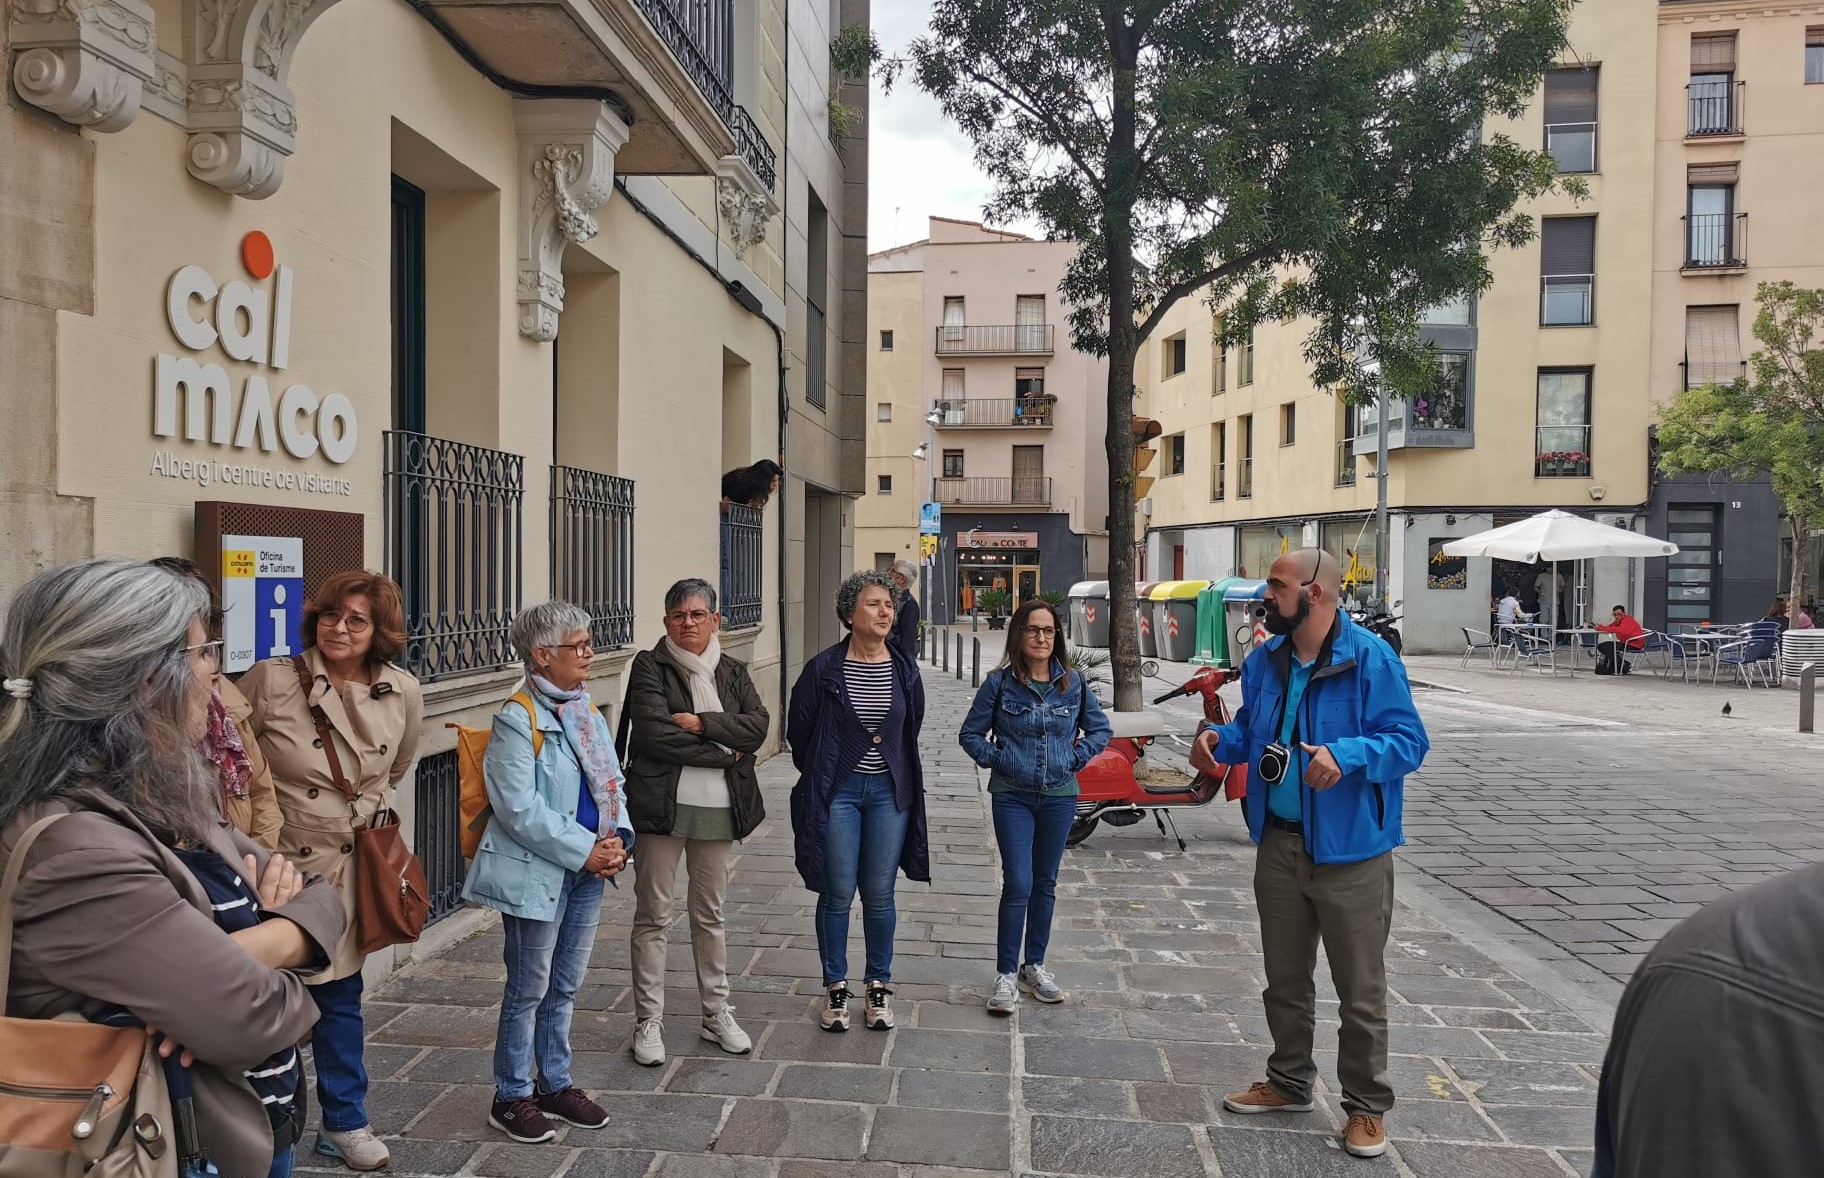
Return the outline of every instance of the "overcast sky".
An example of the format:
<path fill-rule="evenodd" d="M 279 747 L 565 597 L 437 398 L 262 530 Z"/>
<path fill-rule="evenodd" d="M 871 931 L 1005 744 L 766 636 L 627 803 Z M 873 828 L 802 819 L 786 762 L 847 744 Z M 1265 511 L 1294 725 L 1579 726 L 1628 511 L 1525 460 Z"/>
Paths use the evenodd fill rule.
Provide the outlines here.
<path fill-rule="evenodd" d="M 872 252 L 924 238 L 929 215 L 979 221 L 992 185 L 976 166 L 968 140 L 943 115 L 935 102 L 904 76 L 887 97 L 875 82 L 871 96 L 869 248 Z M 925 31 L 929 9 L 924 0 L 873 0 L 872 25 L 883 52 L 892 57 L 902 54 L 912 39 Z M 1000 226 L 1034 234 L 1036 225 Z"/>

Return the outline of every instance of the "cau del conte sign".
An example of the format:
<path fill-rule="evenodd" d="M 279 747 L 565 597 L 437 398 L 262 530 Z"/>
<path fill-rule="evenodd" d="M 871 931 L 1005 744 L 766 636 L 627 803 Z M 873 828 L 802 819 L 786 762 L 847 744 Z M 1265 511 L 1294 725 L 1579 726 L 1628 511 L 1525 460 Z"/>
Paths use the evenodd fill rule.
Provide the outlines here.
<path fill-rule="evenodd" d="M 153 406 L 153 435 L 271 453 L 280 447 L 295 459 L 309 459 L 319 453 L 332 464 L 346 463 L 355 453 L 359 434 L 354 405 L 341 393 L 318 394 L 302 382 L 287 385 L 275 400 L 266 370 L 247 374 L 237 400 L 228 371 L 205 354 L 215 347 L 229 359 L 254 364 L 275 374 L 288 368 L 291 338 L 294 277 L 291 268 L 276 264 L 268 235 L 255 230 L 244 237 L 240 251 L 243 268 L 260 287 L 238 278 L 220 284 L 204 267 L 188 264 L 173 274 L 166 288 L 165 309 L 169 328 L 188 354 L 159 354 L 156 359 Z"/>

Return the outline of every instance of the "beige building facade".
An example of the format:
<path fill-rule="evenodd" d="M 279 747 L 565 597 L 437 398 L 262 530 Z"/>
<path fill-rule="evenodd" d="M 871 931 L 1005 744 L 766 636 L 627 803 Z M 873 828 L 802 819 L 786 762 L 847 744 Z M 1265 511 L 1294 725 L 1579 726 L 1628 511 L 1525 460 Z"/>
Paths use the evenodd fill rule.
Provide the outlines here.
<path fill-rule="evenodd" d="M 858 505 L 857 555 L 880 564 L 892 557 L 927 557 L 925 612 L 935 622 L 978 611 L 981 590 L 1004 589 L 1017 601 L 1106 575 L 1108 499 L 1103 443 L 1106 414 L 1106 361 L 1072 349 L 1058 290 L 1075 244 L 1038 241 L 971 222 L 932 217 L 924 240 L 873 254 L 869 261 L 868 385 L 870 390 L 867 493 Z M 934 503 L 941 519 L 935 543 L 919 548 L 920 507 Z"/>
<path fill-rule="evenodd" d="M 1493 285 L 1481 298 L 1431 310 L 1422 333 L 1441 352 L 1439 382 L 1427 396 L 1387 407 L 1387 586 L 1409 650 L 1461 650 L 1464 628 L 1487 629 L 1491 603 L 1507 587 L 1568 619 L 1625 602 L 1650 626 L 1685 620 L 1663 562 L 1594 561 L 1561 570 L 1566 582 L 1555 605 L 1542 567 L 1446 557 L 1443 543 L 1554 507 L 1657 535 L 1671 529 L 1662 482 L 1650 469 L 1650 426 L 1675 374 L 1685 315 L 1665 302 L 1682 278 L 1673 257 L 1683 222 L 1684 164 L 1668 164 L 1666 122 L 1672 101 L 1664 37 L 1666 11 L 1695 6 L 1628 0 L 1574 9 L 1569 49 L 1523 117 L 1497 128 L 1552 153 L 1562 173 L 1582 178 L 1589 196 L 1547 195 L 1526 210 L 1539 219 L 1540 234 L 1528 247 L 1492 254 Z M 1277 553 L 1303 545 L 1321 546 L 1344 566 L 1352 590 L 1369 598 L 1375 577 L 1377 407 L 1349 407 L 1311 384 L 1301 348 L 1309 323 L 1266 323 L 1222 352 L 1212 345 L 1221 312 L 1190 298 L 1146 342 L 1136 367 L 1142 413 L 1162 422 L 1154 484 L 1141 506 L 1143 579 L 1262 576 Z M 1704 605 L 1720 619 L 1773 583 L 1762 511 L 1740 521 L 1728 539 L 1743 588 Z M 1720 532 L 1696 545 L 1713 562 L 1724 547 Z M 1681 60 L 1675 83 L 1682 118 L 1689 72 Z M 1803 217 L 1807 206 L 1792 194 L 1782 216 Z M 1728 500 L 1767 499 L 1765 488 L 1747 487 Z M 1668 201 L 1669 168 L 1676 168 L 1677 201 Z"/>
<path fill-rule="evenodd" d="M 356 0 L 102 0 L 78 7 L 13 4 L 3 27 L 11 82 L 0 129 L 0 386 L 9 424 L 0 434 L 0 597 L 46 566 L 87 555 L 191 553 L 202 516 L 287 528 L 195 556 L 234 578 L 234 548 L 271 577 L 229 667 L 286 645 L 286 607 L 336 535 L 341 559 L 390 572 L 406 589 L 412 643 L 402 661 L 426 682 L 425 760 L 400 802 L 434 855 L 454 836 L 450 720 L 483 723 L 516 676 L 504 629 L 517 607 L 559 595 L 587 608 L 596 622 L 596 701 L 619 708 L 626 662 L 660 635 L 663 588 L 695 575 L 727 589 L 725 648 L 748 662 L 774 716 L 804 658 L 835 639 L 832 590 L 853 559 L 853 502 L 863 478 L 866 135 L 831 139 L 829 43 L 842 24 L 868 22 L 868 0 L 723 0 L 681 11 L 664 0 L 553 1 L 509 8 Z M 720 511 L 719 475 L 762 458 L 781 459 L 789 476 L 762 514 Z M 461 879 L 459 858 L 432 881 L 447 908 Z M 273 509 L 337 512 L 273 524 Z M 841 83 L 842 101 L 866 109 L 866 88 Z"/>

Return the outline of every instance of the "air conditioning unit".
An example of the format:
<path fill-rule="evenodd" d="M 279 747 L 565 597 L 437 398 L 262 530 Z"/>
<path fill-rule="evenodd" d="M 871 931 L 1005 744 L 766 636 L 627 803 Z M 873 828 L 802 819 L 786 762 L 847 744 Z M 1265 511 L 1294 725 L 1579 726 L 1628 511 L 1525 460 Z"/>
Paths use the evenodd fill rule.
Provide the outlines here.
<path fill-rule="evenodd" d="M 1595 513 L 1594 518 L 1595 522 L 1601 525 L 1615 527 L 1627 530 L 1632 530 L 1634 518 L 1633 513 Z"/>
<path fill-rule="evenodd" d="M 1138 500 L 1138 509 L 1141 515 L 1148 518 L 1153 514 L 1153 499 L 1149 496 Z"/>

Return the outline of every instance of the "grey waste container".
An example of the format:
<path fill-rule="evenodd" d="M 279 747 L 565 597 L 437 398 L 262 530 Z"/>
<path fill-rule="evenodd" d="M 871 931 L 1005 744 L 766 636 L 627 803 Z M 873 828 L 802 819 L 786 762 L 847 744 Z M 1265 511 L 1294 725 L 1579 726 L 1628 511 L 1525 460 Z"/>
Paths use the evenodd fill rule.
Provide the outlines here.
<path fill-rule="evenodd" d="M 1162 583 L 1154 588 L 1152 595 L 1155 636 L 1160 658 L 1173 662 L 1189 662 L 1197 652 L 1197 597 L 1210 583 L 1204 580 L 1186 580 Z"/>
<path fill-rule="evenodd" d="M 1140 582 L 1136 586 L 1136 611 L 1138 627 L 1138 638 L 1140 653 L 1143 658 L 1157 658 L 1159 654 L 1153 623 L 1153 604 L 1149 597 L 1160 582 Z"/>
<path fill-rule="evenodd" d="M 1071 620 L 1071 641 L 1079 646 L 1106 648 L 1110 643 L 1109 598 L 1109 583 L 1105 581 L 1087 581 L 1074 584 L 1069 592 Z"/>

